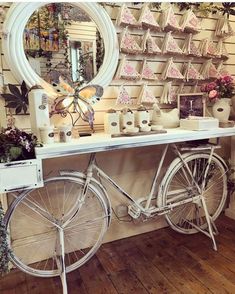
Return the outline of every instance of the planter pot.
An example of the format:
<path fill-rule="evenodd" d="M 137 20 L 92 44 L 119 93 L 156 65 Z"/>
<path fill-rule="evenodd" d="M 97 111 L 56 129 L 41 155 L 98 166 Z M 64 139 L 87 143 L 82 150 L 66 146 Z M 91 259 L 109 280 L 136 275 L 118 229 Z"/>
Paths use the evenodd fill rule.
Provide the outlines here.
<path fill-rule="evenodd" d="M 230 114 L 231 107 L 230 105 L 231 99 L 227 98 L 222 98 L 218 100 L 213 104 L 212 109 L 213 116 L 219 120 L 219 122 L 227 122 L 229 118 Z"/>
<path fill-rule="evenodd" d="M 30 159 L 28 160 L 16 161 L 5 163 L 0 163 L 0 193 L 6 193 L 12 191 L 30 189 L 44 186 L 43 185 L 42 166 L 41 160 L 35 159 Z"/>

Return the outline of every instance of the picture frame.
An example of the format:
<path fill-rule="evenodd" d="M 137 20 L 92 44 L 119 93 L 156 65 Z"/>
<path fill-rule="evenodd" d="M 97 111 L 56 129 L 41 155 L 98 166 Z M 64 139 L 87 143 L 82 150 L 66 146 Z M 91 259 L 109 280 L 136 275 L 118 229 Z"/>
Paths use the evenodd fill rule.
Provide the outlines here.
<path fill-rule="evenodd" d="M 177 105 L 178 106 L 180 119 L 182 119 L 186 118 L 190 116 L 201 116 L 201 117 L 205 116 L 205 109 L 206 103 L 204 95 L 204 93 L 185 93 L 183 94 L 178 94 Z"/>

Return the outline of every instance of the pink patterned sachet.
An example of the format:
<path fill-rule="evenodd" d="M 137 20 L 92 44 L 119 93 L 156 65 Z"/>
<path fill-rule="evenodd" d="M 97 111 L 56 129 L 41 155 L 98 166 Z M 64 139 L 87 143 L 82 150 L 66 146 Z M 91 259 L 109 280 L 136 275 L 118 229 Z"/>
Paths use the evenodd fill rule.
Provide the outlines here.
<path fill-rule="evenodd" d="M 126 60 L 126 56 L 124 54 L 122 58 L 120 61 L 115 78 L 116 79 L 122 79 L 133 80 L 140 79 L 140 75 L 131 63 L 130 61 Z"/>
<path fill-rule="evenodd" d="M 119 12 L 116 20 L 116 24 L 119 26 L 138 26 L 137 20 L 136 19 L 129 8 L 128 8 L 126 4 L 124 4 L 120 7 Z"/>
<path fill-rule="evenodd" d="M 145 80 L 157 80 L 157 78 L 153 71 L 149 65 L 146 59 L 147 58 L 144 58 L 141 72 L 141 78 Z"/>
<path fill-rule="evenodd" d="M 135 40 L 133 36 L 129 33 L 127 26 L 123 31 L 120 36 L 120 51 L 125 52 L 123 53 L 135 54 L 142 53 L 142 50 L 138 44 Z"/>
<path fill-rule="evenodd" d="M 149 3 L 145 3 L 142 7 L 141 9 L 141 13 L 138 22 L 143 28 L 148 28 L 152 30 L 160 31 L 161 29 L 160 25 L 157 22 L 154 17 L 154 16 L 149 7 Z"/>
<path fill-rule="evenodd" d="M 143 38 L 141 46 L 142 46 L 143 50 L 144 53 L 149 54 L 161 54 L 161 50 L 156 43 L 150 33 L 150 32 L 149 28 L 144 35 Z"/>
<path fill-rule="evenodd" d="M 132 104 L 132 100 L 130 96 L 124 86 L 122 85 L 119 90 L 118 96 L 116 100 L 116 104 L 132 105 L 130 104 Z"/>
<path fill-rule="evenodd" d="M 173 37 L 171 31 L 166 33 L 162 47 L 162 53 L 165 54 L 180 54 L 184 53 L 182 51 Z"/>
<path fill-rule="evenodd" d="M 139 104 L 153 104 L 157 102 L 156 98 L 155 97 L 155 96 L 147 85 L 148 84 L 143 84 L 141 88 L 141 90 L 138 97 L 137 102 Z"/>

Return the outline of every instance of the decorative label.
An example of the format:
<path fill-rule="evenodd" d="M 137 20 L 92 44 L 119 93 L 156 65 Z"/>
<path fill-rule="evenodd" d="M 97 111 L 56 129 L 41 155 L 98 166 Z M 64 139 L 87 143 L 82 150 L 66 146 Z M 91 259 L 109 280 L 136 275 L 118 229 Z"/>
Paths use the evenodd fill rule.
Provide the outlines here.
<path fill-rule="evenodd" d="M 48 96 L 44 93 L 43 95 L 42 93 L 42 97 L 41 104 L 43 105 L 47 105 L 48 103 Z"/>

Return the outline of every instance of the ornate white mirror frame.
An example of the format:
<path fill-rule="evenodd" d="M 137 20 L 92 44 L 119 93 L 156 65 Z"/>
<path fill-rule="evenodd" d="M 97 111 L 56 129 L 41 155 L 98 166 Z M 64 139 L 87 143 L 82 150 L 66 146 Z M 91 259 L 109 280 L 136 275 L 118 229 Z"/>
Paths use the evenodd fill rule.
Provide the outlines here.
<path fill-rule="evenodd" d="M 23 43 L 23 37 L 24 29 L 28 20 L 35 10 L 48 3 L 53 1 L 48 2 L 43 2 L 13 3 L 8 12 L 3 27 L 3 51 L 6 61 L 16 80 L 20 83 L 24 80 L 29 87 L 36 85 L 40 85 L 48 91 L 52 91 L 50 85 L 39 76 L 35 72 L 30 65 L 25 55 Z M 72 5 L 77 6 L 86 12 L 96 24 L 104 41 L 104 49 L 105 51 L 103 63 L 94 79 L 88 84 L 98 84 L 104 87 L 108 86 L 112 79 L 117 66 L 119 53 L 117 35 L 113 24 L 107 12 L 99 4 L 92 2 L 85 3 L 73 2 Z"/>

